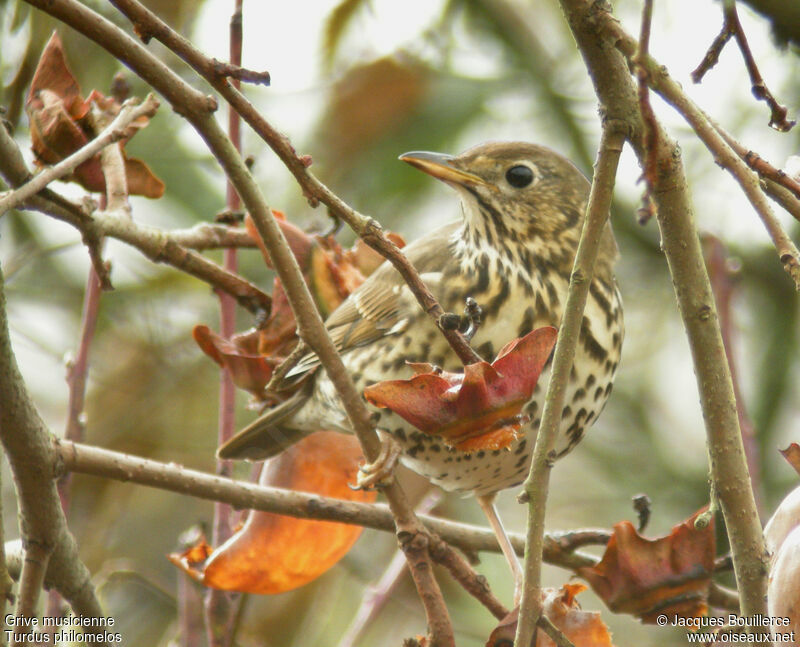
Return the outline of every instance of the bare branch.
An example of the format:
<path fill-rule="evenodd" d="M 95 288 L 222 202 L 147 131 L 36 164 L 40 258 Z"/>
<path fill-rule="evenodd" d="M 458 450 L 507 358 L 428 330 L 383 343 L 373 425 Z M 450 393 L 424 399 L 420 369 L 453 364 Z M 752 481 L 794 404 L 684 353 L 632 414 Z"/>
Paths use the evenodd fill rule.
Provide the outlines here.
<path fill-rule="evenodd" d="M 553 450 L 559 430 L 567 385 L 572 366 L 600 240 L 608 219 L 617 167 L 626 133 L 621 122 L 605 121 L 586 214 L 570 279 L 569 288 L 552 362 L 551 375 L 547 390 L 529 475 L 524 484 L 520 500 L 528 503 L 527 549 L 525 556 L 525 577 L 515 644 L 520 645 L 530 644 L 542 613 L 541 568 L 544 545 L 544 523 Z"/>
<path fill-rule="evenodd" d="M 729 370 L 719 329 L 709 282 L 704 266 L 679 150 L 662 130 L 661 171 L 654 197 L 658 206 L 658 222 L 679 308 L 691 349 L 706 428 L 712 480 L 716 484 L 731 543 L 737 581 L 741 597 L 741 615 L 766 614 L 766 564 L 762 532 L 747 472 Z M 638 45 L 619 25 L 605 3 L 594 3 L 587 0 L 560 0 L 588 68 L 598 96 L 607 114 L 626 120 L 630 128 L 629 140 L 643 164 L 642 124 L 627 64 L 611 45 L 616 45 L 631 57 Z M 649 65 L 652 79 L 653 66 Z"/>
<path fill-rule="evenodd" d="M 36 175 L 28 182 L 0 199 L 0 216 L 7 211 L 20 205 L 54 181 L 70 174 L 81 164 L 99 153 L 107 146 L 119 141 L 128 135 L 127 126 L 136 119 L 143 116 L 153 117 L 159 105 L 158 100 L 151 94 L 139 105 L 132 99 L 125 102 L 114 120 L 99 135 L 73 154 Z"/>
<path fill-rule="evenodd" d="M 632 58 L 632 63 L 638 82 L 638 92 L 639 106 L 643 121 L 644 131 L 644 143 L 645 159 L 643 177 L 646 187 L 639 215 L 639 224 L 645 224 L 654 214 L 654 204 L 652 198 L 653 187 L 656 180 L 659 139 L 657 122 L 649 97 L 648 74 L 645 62 L 649 55 L 648 51 L 652 19 L 653 0 L 645 0 L 642 14 L 641 29 L 637 52 Z"/>
<path fill-rule="evenodd" d="M 651 87 L 657 92 L 680 113 L 714 156 L 716 161 L 730 172 L 740 185 L 743 191 L 761 219 L 777 251 L 784 268 L 794 281 L 797 288 L 800 289 L 800 252 L 783 229 L 773 212 L 767 199 L 760 187 L 758 178 L 721 137 L 702 110 L 693 103 L 663 67 L 651 58 L 645 63 L 648 67 Z M 631 61 L 635 55 L 637 50 L 636 42 L 618 26 L 613 30 L 617 46 Z"/>
<path fill-rule="evenodd" d="M 0 274 L 0 437 L 13 473 L 17 492 L 26 560 L 30 557 L 29 576 L 26 593 L 34 601 L 40 587 L 42 566 L 49 555 L 46 579 L 49 585 L 58 589 L 77 615 L 102 617 L 103 613 L 92 586 L 90 574 L 80 559 L 75 542 L 67 527 L 52 475 L 55 471 L 55 456 L 51 449 L 49 433 L 33 405 L 22 380 L 11 346 L 8 329 L 2 274 Z"/>
<path fill-rule="evenodd" d="M 212 61 L 136 0 L 110 0 L 136 27 L 138 31 L 156 38 L 185 61 L 215 87 L 220 93 L 264 141 L 271 147 L 295 178 L 312 205 L 321 202 L 329 208 L 331 215 L 344 222 L 371 247 L 391 262 L 401 275 L 424 310 L 437 324 L 444 311 L 420 278 L 418 273 L 401 251 L 385 234 L 377 221 L 361 214 L 348 205 L 308 171 L 311 161 L 309 156 L 298 155 L 286 136 L 278 132 L 252 105 L 236 88 L 216 75 Z M 460 333 L 454 330 L 441 330 L 443 334 L 464 365 L 480 361 L 479 357 Z"/>
<path fill-rule="evenodd" d="M 727 42 L 734 37 L 742 55 L 751 83 L 751 92 L 757 99 L 765 101 L 769 106 L 771 113 L 769 125 L 782 132 L 787 132 L 795 125 L 795 121 L 787 119 L 788 112 L 786 107 L 778 103 L 765 84 L 751 51 L 745 34 L 739 19 L 735 0 L 723 0 L 723 26 L 719 34 L 712 43 L 700 64 L 691 74 L 694 83 L 699 83 L 707 72 L 716 65 L 722 50 Z"/>
<path fill-rule="evenodd" d="M 53 441 L 60 469 L 133 483 L 205 499 L 225 502 L 237 509 L 254 509 L 301 518 L 337 521 L 390 532 L 395 531 L 394 521 L 387 505 L 352 502 L 225 478 L 176 465 L 63 440 Z M 447 543 L 468 553 L 483 551 L 500 552 L 496 537 L 490 529 L 420 514 L 420 519 L 430 531 Z M 547 563 L 573 570 L 596 564 L 597 558 L 587 554 L 565 549 L 564 537 L 585 532 L 592 533 L 596 538 L 602 530 L 560 532 L 546 536 L 544 558 Z M 524 552 L 524 536 L 511 533 L 510 538 L 518 555 Z"/>

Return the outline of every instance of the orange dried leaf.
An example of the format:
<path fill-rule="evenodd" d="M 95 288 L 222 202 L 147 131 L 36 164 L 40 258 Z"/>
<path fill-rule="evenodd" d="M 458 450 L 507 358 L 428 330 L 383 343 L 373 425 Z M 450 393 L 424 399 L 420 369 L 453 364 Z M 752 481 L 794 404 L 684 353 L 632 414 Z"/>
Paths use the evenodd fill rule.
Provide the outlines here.
<path fill-rule="evenodd" d="M 797 443 L 792 443 L 784 450 L 779 450 L 780 452 L 793 468 L 800 474 L 800 445 Z"/>
<path fill-rule="evenodd" d="M 542 589 L 543 613 L 576 647 L 613 647 L 610 632 L 598 612 L 583 611 L 575 599 L 576 595 L 587 588 L 583 584 L 567 584 L 558 589 L 548 588 Z M 512 644 L 516 633 L 519 609 L 517 608 L 504 618 L 490 636 L 485 647 L 497 647 L 501 645 Z M 537 632 L 536 647 L 555 647 L 555 643 L 541 630 Z"/>
<path fill-rule="evenodd" d="M 234 340 L 227 340 L 212 331 L 206 325 L 196 325 L 193 330 L 193 336 L 201 350 L 221 366 L 228 369 L 236 386 L 252 393 L 257 396 L 261 395 L 272 374 L 277 363 L 275 359 L 267 358 L 257 353 L 248 352 L 245 347 L 236 344 Z"/>
<path fill-rule="evenodd" d="M 670 535 L 653 540 L 642 537 L 630 522 L 624 521 L 614 526 L 614 532 L 601 561 L 596 566 L 580 568 L 578 573 L 588 581 L 597 595 L 603 599 L 613 612 L 634 614 L 646 623 L 654 622 L 657 615 L 662 614 L 672 617 L 696 617 L 707 612 L 707 597 L 714 565 L 715 539 L 713 522 L 698 530 L 694 523 L 701 510 L 687 520 L 675 526 Z"/>
<path fill-rule="evenodd" d="M 202 582 L 202 574 L 197 570 L 196 566 L 203 563 L 209 556 L 212 552 L 212 548 L 207 542 L 205 537 L 201 536 L 197 543 L 180 553 L 171 553 L 167 556 L 169 560 L 191 578 Z"/>
<path fill-rule="evenodd" d="M 307 584 L 327 571 L 345 555 L 361 534 L 362 527 L 336 522 L 299 519 L 271 513 L 251 511 L 241 529 L 207 558 L 202 566 L 194 563 L 195 577 L 207 586 L 219 589 L 264 594 L 282 593 Z M 355 480 L 361 456 L 360 448 L 354 436 L 324 430 L 308 436 L 265 464 L 259 483 L 346 500 L 368 502 L 374 501 L 377 493 L 353 490 L 347 485 Z"/>
<path fill-rule="evenodd" d="M 411 365 L 417 373 L 412 379 L 380 382 L 365 389 L 364 396 L 374 406 L 390 409 L 422 431 L 442 438 L 447 444 L 465 451 L 502 448 L 510 445 L 524 420 L 518 415 L 531 396 L 555 343 L 557 332 L 554 327 L 543 327 L 511 342 L 502 349 L 493 363 L 479 362 L 466 366 L 464 373 L 432 372 L 429 365 L 421 364 Z"/>

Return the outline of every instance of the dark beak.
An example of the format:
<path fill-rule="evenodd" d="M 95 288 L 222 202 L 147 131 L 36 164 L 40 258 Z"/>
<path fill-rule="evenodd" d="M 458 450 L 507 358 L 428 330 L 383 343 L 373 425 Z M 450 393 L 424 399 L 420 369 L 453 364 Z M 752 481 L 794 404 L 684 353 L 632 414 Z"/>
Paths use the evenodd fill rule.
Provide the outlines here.
<path fill-rule="evenodd" d="M 486 181 L 476 175 L 457 168 L 454 164 L 455 157 L 449 155 L 422 151 L 415 151 L 400 155 L 399 160 L 404 161 L 438 179 L 448 183 L 459 185 L 487 185 Z"/>

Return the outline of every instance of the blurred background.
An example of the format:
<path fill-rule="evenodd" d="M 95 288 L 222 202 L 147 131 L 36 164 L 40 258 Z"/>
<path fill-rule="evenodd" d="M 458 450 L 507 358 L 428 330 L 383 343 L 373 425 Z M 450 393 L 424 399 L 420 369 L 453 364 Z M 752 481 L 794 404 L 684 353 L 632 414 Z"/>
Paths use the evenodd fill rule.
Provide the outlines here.
<path fill-rule="evenodd" d="M 400 153 L 417 149 L 454 153 L 491 138 L 539 141 L 567 155 L 589 176 L 599 135 L 596 100 L 582 62 L 556 2 L 540 0 L 307 0 L 302 3 L 244 2 L 244 66 L 271 72 L 272 87 L 246 87 L 246 94 L 275 126 L 288 135 L 299 152 L 313 156 L 313 172 L 351 205 L 411 240 L 458 213 L 457 199 L 448 188 L 396 160 Z M 705 436 L 688 348 L 675 305 L 655 222 L 637 225 L 636 211 L 643 190 L 634 156 L 626 150 L 619 171 L 613 220 L 622 255 L 618 268 L 627 328 L 620 372 L 606 411 L 581 445 L 554 469 L 547 521 L 550 530 L 604 526 L 635 517 L 630 497 L 647 492 L 654 504 L 648 535 L 663 534 L 708 501 Z M 190 338 L 194 323 L 218 327 L 218 302 L 207 285 L 150 261 L 114 240 L 107 243 L 116 290 L 103 295 L 96 339 L 91 350 L 86 442 L 211 472 L 216 442 L 218 371 Z M 738 188 L 670 107 L 653 98 L 655 111 L 682 147 L 700 229 L 723 242 L 732 284 L 732 337 L 743 401 L 756 433 L 757 486 L 764 520 L 798 479 L 776 450 L 800 439 L 798 376 L 798 298 L 757 218 Z M 194 525 L 210 526 L 210 503 L 127 484 L 76 476 L 70 523 L 105 604 L 130 645 L 167 645 L 175 638 L 177 571 L 164 556 L 179 548 L 179 535 Z M 38 214 L 13 212 L 0 219 L 0 251 L 15 353 L 42 415 L 57 435 L 66 425 L 65 361 L 76 348 L 88 258 L 75 230 Z M 730 43 L 700 86 L 689 77 L 722 25 L 721 4 L 710 0 L 656 2 L 650 50 L 703 108 L 746 146 L 779 167 L 800 150 L 800 127 L 785 135 L 768 128 L 769 108 L 754 100 L 739 51 Z M 367 530 L 347 557 L 319 580 L 300 590 L 275 596 L 252 596 L 246 603 L 239 645 L 337 646 L 367 587 L 378 578 L 396 549 L 392 535 Z M 197 135 L 163 104 L 158 116 L 127 146 L 130 153 L 145 160 L 168 187 L 162 200 L 132 199 L 135 220 L 167 229 L 212 220 L 224 207 L 225 179 Z M 24 97 L 43 44 L 57 26 L 84 95 L 94 88 L 106 93 L 120 64 L 82 37 L 16 0 L 0 0 L 0 102 L 25 153 L 31 158 Z M 800 60 L 796 49 L 778 46 L 765 19 L 740 6 L 740 16 L 767 85 L 795 120 L 800 112 Z M 289 173 L 257 137 L 244 128 L 244 150 L 269 203 L 302 227 L 320 232 L 330 227 L 325 211 L 309 208 Z M 150 0 L 145 3 L 207 53 L 225 60 L 233 0 Z M 410 581 L 405 578 L 359 644 L 397 646 L 401 637 L 425 632 L 424 616 Z M 612 614 L 588 591 L 578 598 L 585 609 L 601 610 L 619 645 L 684 645 L 683 635 Z M 461 647 L 483 646 L 493 619 L 445 576 L 441 577 Z M 485 554 L 479 567 L 501 599 L 511 602 L 511 584 L 503 558 Z M 484 523 L 475 502 L 446 496 L 435 513 L 467 522 Z M 273 280 L 256 251 L 240 253 L 240 272 L 267 289 Z M 3 487 L 6 537 L 18 536 L 12 481 L 4 464 Z M 500 497 L 501 513 L 510 530 L 524 530 L 524 513 L 510 490 Z M 618 0 L 614 10 L 630 32 L 638 33 L 640 1 Z M 154 41 L 148 47 L 197 87 L 205 87 L 183 64 Z M 128 22 L 105 3 L 88 2 L 129 32 Z M 546 584 L 560 586 L 570 574 L 548 567 Z M 800 238 L 798 224 L 782 212 L 778 215 L 796 241 Z M 250 420 L 246 394 L 240 394 L 239 426 Z M 82 189 L 57 183 L 56 190 L 78 197 Z M 149 90 L 129 74 L 134 96 Z M 253 324 L 247 312 L 239 312 L 240 330 Z M 339 238 L 348 245 L 353 235 L 343 230 Z"/>

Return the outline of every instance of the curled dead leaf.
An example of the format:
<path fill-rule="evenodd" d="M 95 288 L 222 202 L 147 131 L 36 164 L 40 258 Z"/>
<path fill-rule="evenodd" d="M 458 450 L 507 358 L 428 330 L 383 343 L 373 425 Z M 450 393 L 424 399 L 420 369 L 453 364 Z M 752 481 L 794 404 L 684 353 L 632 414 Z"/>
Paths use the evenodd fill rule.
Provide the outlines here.
<path fill-rule="evenodd" d="M 779 451 L 800 476 L 800 445 L 797 443 L 792 443 L 784 450 L 779 450 Z"/>
<path fill-rule="evenodd" d="M 583 584 L 567 583 L 559 589 L 548 588 L 542 589 L 543 613 L 553 624 L 576 647 L 613 647 L 609 630 L 598 612 L 588 612 L 582 610 L 575 597 L 587 587 Z M 503 647 L 512 645 L 517 629 L 519 608 L 516 608 L 502 620 L 489 637 L 485 647 Z M 555 643 L 541 630 L 537 632 L 535 647 L 555 647 Z"/>
<path fill-rule="evenodd" d="M 542 327 L 506 345 L 492 363 L 480 362 L 466 366 L 463 373 L 436 371 L 428 364 L 410 364 L 416 375 L 409 379 L 380 382 L 365 388 L 364 397 L 374 406 L 388 408 L 425 433 L 441 437 L 447 444 L 461 450 L 496 449 L 507 447 L 513 442 L 524 420 L 520 413 L 524 405 L 530 400 L 540 374 L 549 358 L 558 333 L 554 327 Z"/>
<path fill-rule="evenodd" d="M 54 32 L 44 49 L 37 66 L 26 101 L 26 110 L 29 116 L 32 145 L 38 165 L 55 164 L 84 146 L 119 112 L 121 106 L 114 98 L 106 97 L 95 90 L 84 100 L 81 95 L 79 85 L 67 62 L 62 43 L 57 32 Z M 145 117 L 141 117 L 129 125 L 125 140 L 117 142 L 124 159 L 129 194 L 159 199 L 164 193 L 164 185 L 143 161 L 125 156 L 124 142 L 150 121 Z M 70 178 L 90 191 L 98 192 L 105 191 L 105 180 L 99 156 L 95 156 L 77 167 Z"/>
<path fill-rule="evenodd" d="M 211 332 L 207 326 L 199 325 L 194 328 L 193 335 L 200 348 L 221 366 L 229 368 L 237 386 L 248 391 L 259 401 L 265 398 L 264 390 L 275 367 L 287 357 L 298 343 L 296 320 L 280 280 L 275 278 L 273 286 L 270 312 L 256 330 L 237 335 L 228 341 Z M 282 212 L 273 209 L 273 214 L 301 268 L 321 313 L 327 315 L 364 281 L 365 277 L 379 265 L 374 258 L 378 253 L 357 243 L 351 250 L 343 250 L 335 240 L 306 233 L 288 221 Z M 267 263 L 271 267 L 271 259 L 249 214 L 245 219 L 246 229 L 259 247 Z M 281 397 L 288 396 L 303 383 L 303 378 L 281 386 Z M 402 238 L 390 233 L 389 237 L 400 247 L 404 244 Z"/>
<path fill-rule="evenodd" d="M 253 346 L 257 343 L 257 331 L 238 335 L 231 339 L 227 340 L 210 330 L 208 326 L 198 325 L 193 328 L 193 337 L 204 353 L 210 357 L 221 366 L 228 369 L 235 385 L 240 388 L 260 397 L 273 372 L 278 360 L 263 356 L 254 350 Z"/>
<path fill-rule="evenodd" d="M 307 584 L 326 572 L 346 554 L 361 534 L 362 527 L 342 523 L 294 518 L 267 512 L 251 511 L 241 528 L 224 544 L 211 552 L 201 546 L 180 554 L 171 555 L 170 560 L 195 579 L 210 587 L 225 590 L 265 594 L 281 593 Z M 347 500 L 366 502 L 374 501 L 377 492 L 355 491 L 348 486 L 355 480 L 361 456 L 360 446 L 354 436 L 330 431 L 321 431 L 308 436 L 265 464 L 258 483 Z"/>
<path fill-rule="evenodd" d="M 624 521 L 615 525 L 612 537 L 601 560 L 596 566 L 579 568 L 578 574 L 589 582 L 596 594 L 603 599 L 613 612 L 633 614 L 646 623 L 655 622 L 657 616 L 663 614 L 671 618 L 678 617 L 684 618 L 702 615 L 707 612 L 707 597 L 714 565 L 715 539 L 713 522 L 700 529 L 695 526 L 695 519 L 704 510 L 700 510 L 687 520 L 675 526 L 669 535 L 655 539 L 648 539 L 639 534 L 630 522 Z"/>

